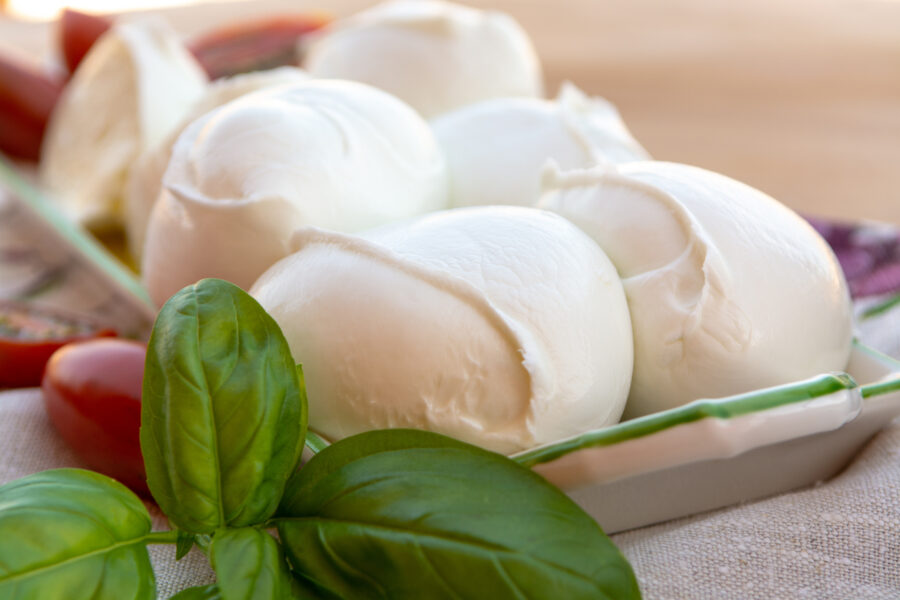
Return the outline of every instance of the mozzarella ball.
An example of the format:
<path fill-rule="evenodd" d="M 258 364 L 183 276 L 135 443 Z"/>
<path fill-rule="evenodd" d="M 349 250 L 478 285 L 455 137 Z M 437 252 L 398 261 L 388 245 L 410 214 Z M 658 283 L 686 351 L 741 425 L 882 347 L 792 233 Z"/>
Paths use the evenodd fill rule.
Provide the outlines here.
<path fill-rule="evenodd" d="M 634 325 L 635 359 L 634 376 L 625 415 L 629 418 L 671 408 L 699 398 L 714 398 L 782 384 L 846 367 L 851 347 L 851 304 L 844 276 L 829 246 L 802 218 L 764 193 L 729 178 L 698 168 L 662 162 L 644 162 L 550 177 L 540 205 L 571 219 L 600 244 L 610 257 L 623 280 Z"/>
<path fill-rule="evenodd" d="M 121 225 L 122 219 L 122 197 L 130 166 L 141 153 L 156 146 L 179 124 L 192 105 L 202 96 L 207 85 L 206 75 L 172 30 L 161 21 L 147 20 L 115 25 L 96 42 L 68 83 L 50 118 L 42 149 L 41 180 L 66 214 L 78 222 L 97 228 Z"/>
<path fill-rule="evenodd" d="M 627 396 L 632 368 L 632 344 L 630 320 L 622 286 L 610 261 L 595 243 L 566 220 L 545 211 L 516 207 L 480 207 L 439 212 L 412 221 L 367 232 L 357 237 L 308 228 L 299 230 L 293 240 L 298 251 L 277 263 L 256 282 L 251 292 L 283 329 L 295 360 L 303 365 L 310 405 L 310 428 L 332 440 L 376 428 L 413 427 L 445 434 L 498 452 L 512 453 L 617 422 Z"/>
<path fill-rule="evenodd" d="M 550 160 L 565 169 L 588 167 L 601 163 L 618 163 L 645 159 L 649 156 L 630 134 L 614 106 L 605 99 L 588 97 L 571 84 L 564 84 L 556 100 L 516 98 L 493 99 L 468 106 L 439 117 L 432 122 L 432 127 L 447 159 L 451 206 L 488 205 L 512 205 L 534 206 L 540 198 L 542 171 Z"/>
<path fill-rule="evenodd" d="M 284 66 L 275 69 L 245 73 L 214 81 L 191 107 L 178 126 L 159 144 L 142 152 L 130 169 L 125 194 L 124 221 L 130 253 L 139 261 L 142 255 L 147 225 L 153 206 L 161 191 L 162 178 L 172 154 L 172 147 L 180 134 L 190 122 L 216 108 L 244 95 L 267 88 L 304 81 L 309 78 L 305 71 L 296 67 Z"/>
<path fill-rule="evenodd" d="M 302 225 L 315 225 L 334 230 L 352 232 L 442 208 L 446 202 L 445 162 L 426 123 L 410 108 L 390 95 L 359 83 L 335 81 L 312 81 L 253 93 L 218 108 L 189 124 L 175 144 L 159 198 L 150 217 L 142 264 L 144 281 L 154 301 L 160 304 L 179 289 L 204 277 L 218 277 L 247 288 L 270 265 L 289 253 L 289 234 Z"/>
<path fill-rule="evenodd" d="M 529 38 L 519 25 L 508 15 L 492 11 L 483 11 L 437 0 L 397 0 L 379 5 L 333 25 L 309 48 L 304 64 L 313 76 L 355 80 L 370 84 L 390 92 L 408 103 L 425 117 L 429 118 L 461 106 L 489 98 L 512 96 L 539 97 L 543 92 L 540 64 Z"/>

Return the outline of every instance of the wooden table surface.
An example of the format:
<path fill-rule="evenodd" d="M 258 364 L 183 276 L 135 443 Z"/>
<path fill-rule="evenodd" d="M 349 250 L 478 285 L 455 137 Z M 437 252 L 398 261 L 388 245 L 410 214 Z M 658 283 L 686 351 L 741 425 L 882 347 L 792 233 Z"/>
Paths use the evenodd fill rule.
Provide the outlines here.
<path fill-rule="evenodd" d="M 635 0 L 624 2 L 613 0 L 497 0 L 466 3 L 502 9 L 516 17 L 531 35 L 543 62 L 548 88 L 553 94 L 561 81 L 569 79 L 590 93 L 604 96 L 616 103 L 634 134 L 656 158 L 694 164 L 730 175 L 760 188 L 801 212 L 850 219 L 875 219 L 900 224 L 900 2 L 893 0 Z M 187 35 L 236 18 L 322 8 L 336 15 L 348 14 L 372 3 L 364 0 L 259 0 L 245 3 L 206 4 L 162 11 L 177 28 Z M 0 50 L 46 59 L 52 32 L 47 25 L 0 19 Z"/>

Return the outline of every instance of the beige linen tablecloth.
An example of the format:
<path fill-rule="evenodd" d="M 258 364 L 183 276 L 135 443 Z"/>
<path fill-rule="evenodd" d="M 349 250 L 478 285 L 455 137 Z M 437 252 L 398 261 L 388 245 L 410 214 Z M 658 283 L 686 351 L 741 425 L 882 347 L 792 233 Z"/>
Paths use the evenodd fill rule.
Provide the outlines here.
<path fill-rule="evenodd" d="M 612 538 L 632 563 L 646 599 L 720 598 L 737 600 L 810 598 L 821 599 L 900 599 L 900 424 L 896 423 L 879 434 L 841 475 L 816 487 L 760 501 L 619 534 Z M 0 484 L 46 468 L 84 466 L 55 434 L 44 413 L 39 389 L 0 392 Z M 181 588 L 213 580 L 204 557 L 196 549 L 179 563 L 174 562 L 174 546 L 157 546 L 150 548 L 157 572 L 160 598 L 167 598 Z M 863 340 L 895 356 L 900 356 L 900 311 L 895 311 L 860 327 Z M 165 519 L 153 508 L 155 528 L 165 528 Z"/>
<path fill-rule="evenodd" d="M 530 0 L 471 0 L 511 12 L 532 35 L 543 61 L 551 94 L 564 78 L 616 102 L 635 134 L 656 158 L 686 162 L 724 172 L 765 190 L 792 207 L 813 214 L 856 219 L 864 216 L 900 224 L 900 35 L 900 3 L 877 0 L 765 0 L 738 2 L 715 0 L 568 0 L 559 3 Z M 896 424 L 877 436 L 844 473 L 820 487 L 621 534 L 613 537 L 632 563 L 647 599 L 731 598 L 900 598 L 900 428 Z M 46 468 L 80 465 L 47 424 L 37 390 L 0 393 L 0 483 Z M 249 3 L 184 8 L 165 13 L 185 35 L 223 23 L 267 13 L 325 7 L 340 16 L 374 2 L 368 0 L 259 0 Z M 176 564 L 172 546 L 152 550 L 162 599 L 181 588 L 211 580 L 204 557 L 195 552 Z M 53 30 L 45 25 L 23 23 L 0 17 L 0 50 L 46 61 Z M 900 357 L 900 316 L 889 316 L 864 326 L 863 341 Z"/>

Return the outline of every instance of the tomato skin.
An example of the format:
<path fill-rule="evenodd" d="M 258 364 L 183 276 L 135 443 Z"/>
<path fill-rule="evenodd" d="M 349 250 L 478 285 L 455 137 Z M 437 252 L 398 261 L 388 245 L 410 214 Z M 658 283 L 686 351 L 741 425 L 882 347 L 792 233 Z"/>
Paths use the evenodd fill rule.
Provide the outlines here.
<path fill-rule="evenodd" d="M 25 340 L 13 339 L 0 336 L 0 387 L 16 388 L 21 387 L 34 387 L 40 385 L 47 363 L 54 353 L 64 346 L 73 342 L 101 337 L 115 337 L 115 331 L 106 329 L 89 335 L 60 339 L 34 340 Z"/>
<path fill-rule="evenodd" d="M 54 353 L 49 362 L 41 385 L 47 414 L 60 435 L 89 467 L 116 479 L 136 492 L 149 497 L 139 439 L 141 412 L 141 393 L 146 347 L 143 343 L 115 338 L 104 338 L 68 344 Z"/>
<path fill-rule="evenodd" d="M 211 80 L 246 72 L 276 68 L 280 66 L 300 64 L 296 45 L 301 37 L 326 25 L 331 19 L 324 15 L 287 15 L 231 24 L 209 32 L 191 42 L 189 48 L 204 69 Z"/>
<path fill-rule="evenodd" d="M 4 57 L 0 56 L 0 151 L 14 157 L 33 161 L 39 158 L 42 139 L 48 119 L 62 89 L 62 82 L 58 80 Z"/>
<path fill-rule="evenodd" d="M 64 61 L 70 74 L 74 72 L 84 57 L 99 37 L 111 27 L 113 23 L 110 19 L 66 8 L 63 12 L 58 25 L 59 44 Z"/>
<path fill-rule="evenodd" d="M 47 362 L 55 351 L 64 345 L 70 340 L 50 340 L 34 342 L 29 342 L 0 338 L 0 387 L 30 387 L 39 385 Z"/>
<path fill-rule="evenodd" d="M 76 315 L 68 314 L 53 308 L 42 307 L 28 303 L 0 300 L 0 387 L 32 387 L 40 385 L 47 362 L 56 350 L 71 342 L 102 337 L 111 337 L 116 335 L 115 331 Z"/>

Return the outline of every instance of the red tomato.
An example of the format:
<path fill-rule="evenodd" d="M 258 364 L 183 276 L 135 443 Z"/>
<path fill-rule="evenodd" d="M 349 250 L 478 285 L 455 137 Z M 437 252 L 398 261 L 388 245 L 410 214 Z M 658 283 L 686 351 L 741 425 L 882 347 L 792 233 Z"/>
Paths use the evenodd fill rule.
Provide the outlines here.
<path fill-rule="evenodd" d="M 146 346 L 137 342 L 113 338 L 72 343 L 58 350 L 50 359 L 42 383 L 43 397 L 48 416 L 60 435 L 90 467 L 119 481 L 138 493 L 149 496 L 139 441 L 139 432 L 141 416 L 141 392 Z"/>
<path fill-rule="evenodd" d="M 111 27 L 112 23 L 110 19 L 81 12 L 66 8 L 63 13 L 58 25 L 59 37 L 59 42 L 63 58 L 69 73 L 73 73 L 84 57 L 99 37 Z"/>
<path fill-rule="evenodd" d="M 48 119 L 62 89 L 62 83 L 38 72 L 0 56 L 0 151 L 14 157 L 30 160 L 38 160 L 43 135 Z"/>
<path fill-rule="evenodd" d="M 105 336 L 114 336 L 115 332 L 74 316 L 68 316 L 56 311 L 31 305 L 12 302 L 0 302 L 0 387 L 27 387 L 40 385 L 46 363 L 55 351 L 69 342 Z"/>
<path fill-rule="evenodd" d="M 210 79 L 214 79 L 252 71 L 271 69 L 279 66 L 299 64 L 298 41 L 302 36 L 325 25 L 330 20 L 322 15 L 287 15 L 255 21 L 243 22 L 225 26 L 204 35 L 190 44 L 191 51 L 206 71 Z"/>

